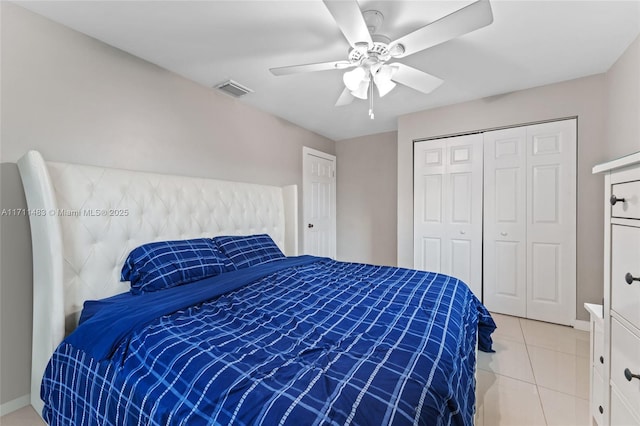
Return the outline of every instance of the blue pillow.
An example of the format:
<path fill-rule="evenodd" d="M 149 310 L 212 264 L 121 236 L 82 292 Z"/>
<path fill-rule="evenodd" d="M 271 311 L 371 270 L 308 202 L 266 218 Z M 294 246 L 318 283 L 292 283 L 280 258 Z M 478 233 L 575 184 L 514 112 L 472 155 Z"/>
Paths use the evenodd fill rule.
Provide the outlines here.
<path fill-rule="evenodd" d="M 242 236 L 220 236 L 213 239 L 220 251 L 230 259 L 236 269 L 240 269 L 268 262 L 277 259 L 285 258 L 285 256 L 268 234 L 261 234 L 260 235 Z"/>
<path fill-rule="evenodd" d="M 216 246 L 211 239 L 203 238 L 199 239 L 156 242 L 143 245 L 131 251 L 123 266 L 121 274 L 121 281 L 131 281 L 131 293 L 138 294 L 165 289 L 214 276 L 234 269 L 231 262 Z"/>

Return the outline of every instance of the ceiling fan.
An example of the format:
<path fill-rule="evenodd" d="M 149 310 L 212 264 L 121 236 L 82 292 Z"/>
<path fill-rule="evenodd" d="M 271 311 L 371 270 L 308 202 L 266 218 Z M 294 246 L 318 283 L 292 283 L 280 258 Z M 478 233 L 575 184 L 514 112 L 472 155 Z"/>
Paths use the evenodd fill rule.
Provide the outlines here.
<path fill-rule="evenodd" d="M 361 12 L 356 0 L 322 0 L 333 17 L 345 37 L 351 46 L 346 60 L 271 68 L 271 73 L 277 76 L 299 73 L 354 68 L 343 75 L 345 87 L 335 106 L 349 105 L 355 97 L 372 101 L 374 85 L 380 97 L 384 96 L 399 83 L 425 94 L 430 93 L 443 83 L 441 79 L 399 62 L 388 63 L 388 61 L 402 58 L 442 43 L 493 23 L 493 16 L 489 0 L 479 0 L 393 41 L 386 37 L 376 34 L 376 30 L 382 22 L 384 16 L 378 11 L 372 10 Z M 371 102 L 369 114 L 373 120 L 373 110 Z"/>

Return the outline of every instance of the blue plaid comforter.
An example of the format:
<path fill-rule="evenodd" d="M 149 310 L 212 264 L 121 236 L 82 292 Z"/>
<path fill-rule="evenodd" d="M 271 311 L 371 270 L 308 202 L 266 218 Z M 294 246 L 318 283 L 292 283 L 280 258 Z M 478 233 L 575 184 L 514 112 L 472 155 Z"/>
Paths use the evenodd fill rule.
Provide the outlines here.
<path fill-rule="evenodd" d="M 475 345 L 479 333 L 481 350 L 491 351 L 490 334 L 496 327 L 488 312 L 463 282 L 445 275 L 398 268 L 346 263 L 306 256 L 281 260 L 147 295 L 122 295 L 87 305 L 82 324 L 57 348 L 46 370 L 41 395 L 45 403 L 43 414 L 49 425 L 341 425 L 385 425 L 390 424 L 473 425 L 475 394 Z"/>

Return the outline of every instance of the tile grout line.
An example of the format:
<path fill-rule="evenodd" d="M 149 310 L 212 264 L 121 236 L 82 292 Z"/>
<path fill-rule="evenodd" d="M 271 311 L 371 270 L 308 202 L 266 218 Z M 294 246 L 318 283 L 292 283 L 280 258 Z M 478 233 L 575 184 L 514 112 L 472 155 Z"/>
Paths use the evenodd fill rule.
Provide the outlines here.
<path fill-rule="evenodd" d="M 578 400 L 587 401 L 589 401 L 589 399 L 578 396 L 577 395 L 562 391 L 557 390 L 546 386 L 536 385 L 537 388 L 540 388 L 553 392 L 566 396 L 572 397 Z"/>

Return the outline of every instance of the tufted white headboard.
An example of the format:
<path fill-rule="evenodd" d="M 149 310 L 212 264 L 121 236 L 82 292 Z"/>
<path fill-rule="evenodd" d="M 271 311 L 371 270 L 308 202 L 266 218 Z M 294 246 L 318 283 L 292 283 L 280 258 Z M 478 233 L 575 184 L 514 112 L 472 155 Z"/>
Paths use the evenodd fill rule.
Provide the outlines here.
<path fill-rule="evenodd" d="M 132 249 L 147 242 L 227 235 L 242 235 L 268 233 L 286 255 L 297 255 L 297 186 L 278 187 L 207 179 L 157 174 L 63 163 L 46 162 L 37 151 L 29 151 L 18 162 L 29 210 L 33 250 L 34 287 L 31 403 L 41 412 L 42 402 L 39 398 L 40 381 L 49 358 L 64 336 L 75 328 L 84 300 L 103 298 L 129 290 L 128 283 L 119 282 L 123 262 Z"/>

